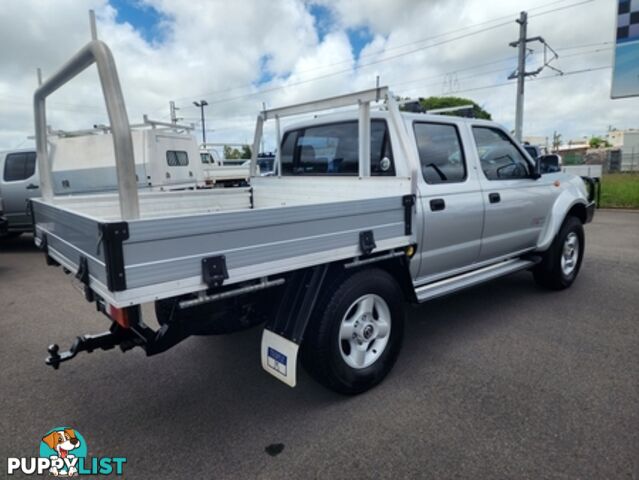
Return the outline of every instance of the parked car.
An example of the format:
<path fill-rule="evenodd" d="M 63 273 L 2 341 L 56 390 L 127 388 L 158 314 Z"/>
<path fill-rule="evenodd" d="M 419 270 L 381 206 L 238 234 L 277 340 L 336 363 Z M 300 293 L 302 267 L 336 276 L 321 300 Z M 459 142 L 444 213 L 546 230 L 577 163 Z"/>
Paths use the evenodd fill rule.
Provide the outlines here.
<path fill-rule="evenodd" d="M 274 169 L 275 155 L 271 152 L 266 152 L 262 153 L 258 153 L 257 161 L 257 165 L 259 168 L 259 174 L 262 176 L 270 176 L 275 174 Z"/>
<path fill-rule="evenodd" d="M 39 196 L 39 179 L 36 162 L 36 152 L 32 149 L 22 149 L 10 151 L 0 152 L 0 195 L 3 199 L 6 226 L 4 236 L 17 236 L 24 232 L 31 231 L 33 227 L 31 218 L 27 211 L 27 201 L 34 196 Z"/>
<path fill-rule="evenodd" d="M 5 216 L 4 215 L 3 202 L 1 196 L 0 199 L 0 236 L 1 236 L 5 235 L 7 231 L 7 227 L 8 223 Z"/>
<path fill-rule="evenodd" d="M 534 159 L 540 159 L 540 170 L 542 174 L 549 173 L 558 172 L 562 170 L 562 158 L 559 154 L 553 153 L 547 153 L 547 148 L 525 143 L 523 146 L 527 153 Z"/>
<path fill-rule="evenodd" d="M 57 345 L 50 346 L 47 363 L 55 368 L 84 350 L 143 347 L 148 355 L 163 352 L 192 334 L 226 334 L 264 322 L 261 349 L 262 368 L 290 386 L 295 386 L 298 352 L 306 369 L 324 386 L 345 394 L 358 394 L 376 385 L 389 373 L 399 354 L 403 338 L 405 302 L 420 303 L 518 271 L 529 270 L 538 284 L 556 291 L 570 287 L 578 276 L 584 255 L 584 224 L 590 221 L 595 209 L 581 178 L 560 172 L 540 175 L 539 166 L 503 127 L 491 121 L 402 112 L 386 87 L 261 112 L 257 119 L 249 188 L 175 192 L 138 192 L 131 188 L 132 156 L 125 148 L 115 152 L 115 163 L 130 181 L 119 184 L 119 193 L 58 196 L 44 189 L 42 198 L 32 200 L 37 244 L 46 254 L 49 263 L 61 265 L 84 285 L 84 296 L 108 317 L 109 329 L 102 334 L 79 336 L 69 350 L 61 352 Z M 274 120 L 278 132 L 280 118 L 357 106 L 354 110 L 318 117 L 287 126 L 277 140 L 276 175 L 259 177 L 256 170 L 264 122 Z M 121 94 L 105 87 L 105 100 L 117 125 L 118 144 L 127 146 L 126 112 Z M 48 175 L 46 124 L 36 120 L 40 169 Z M 44 119 L 44 98 L 65 82 L 45 83 L 35 93 L 36 119 Z M 103 75 L 115 83 L 118 77 L 104 56 L 107 46 L 91 49 Z M 143 321 L 140 304 L 153 301 L 161 328 L 155 331 Z M 51 78 L 70 79 L 87 66 L 68 65 Z M 385 101 L 386 111 L 371 111 L 370 103 Z"/>

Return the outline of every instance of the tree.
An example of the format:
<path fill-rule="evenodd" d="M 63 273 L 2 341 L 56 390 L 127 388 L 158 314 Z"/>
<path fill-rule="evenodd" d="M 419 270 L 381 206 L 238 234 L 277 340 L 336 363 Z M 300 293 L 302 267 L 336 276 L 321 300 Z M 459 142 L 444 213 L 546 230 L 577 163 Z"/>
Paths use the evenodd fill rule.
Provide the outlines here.
<path fill-rule="evenodd" d="M 252 156 L 252 152 L 250 146 L 246 145 L 243 145 L 242 147 L 241 158 L 244 159 L 250 159 Z"/>
<path fill-rule="evenodd" d="M 601 148 L 610 147 L 611 145 L 608 141 L 598 136 L 592 136 L 589 140 L 589 146 L 592 148 L 596 148 L 594 149 Z"/>
<path fill-rule="evenodd" d="M 552 145 L 553 151 L 557 151 L 561 145 L 562 142 L 561 137 L 563 136 L 555 131 L 553 133 L 553 138 Z"/>
<path fill-rule="evenodd" d="M 237 148 L 233 148 L 225 144 L 224 149 L 224 158 L 227 159 L 238 159 L 242 158 L 241 153 Z"/>
<path fill-rule="evenodd" d="M 419 97 L 419 104 L 425 111 L 443 108 L 456 107 L 467 105 L 472 105 L 472 109 L 467 109 L 448 112 L 447 115 L 465 117 L 472 116 L 473 118 L 477 118 L 491 120 L 492 118 L 490 113 L 485 110 L 475 102 L 470 99 L 460 97 L 444 96 L 440 97 L 434 96 L 424 98 Z"/>

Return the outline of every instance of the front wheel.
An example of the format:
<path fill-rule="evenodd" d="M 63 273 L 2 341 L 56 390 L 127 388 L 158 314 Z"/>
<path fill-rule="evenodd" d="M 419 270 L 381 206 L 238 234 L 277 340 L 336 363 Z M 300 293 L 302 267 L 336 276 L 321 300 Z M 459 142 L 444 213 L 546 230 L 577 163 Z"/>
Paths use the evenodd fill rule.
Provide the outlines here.
<path fill-rule="evenodd" d="M 395 279 L 385 270 L 371 268 L 337 280 L 321 297 L 317 309 L 306 332 L 301 354 L 303 365 L 316 380 L 331 389 L 344 394 L 356 394 L 364 392 L 382 381 L 394 365 L 400 350 L 403 334 L 403 294 Z"/>
<path fill-rule="evenodd" d="M 585 247 L 583 226 L 580 220 L 570 215 L 564 222 L 559 232 L 547 252 L 545 252 L 541 263 L 534 268 L 533 273 L 536 282 L 541 286 L 555 290 L 561 290 L 570 287 L 578 275 L 582 261 Z"/>

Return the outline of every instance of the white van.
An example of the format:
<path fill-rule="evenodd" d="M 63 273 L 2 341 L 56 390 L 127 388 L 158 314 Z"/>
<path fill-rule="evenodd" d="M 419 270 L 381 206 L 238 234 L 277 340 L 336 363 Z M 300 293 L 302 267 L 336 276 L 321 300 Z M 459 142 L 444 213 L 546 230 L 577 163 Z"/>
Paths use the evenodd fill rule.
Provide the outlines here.
<path fill-rule="evenodd" d="M 131 129 L 138 188 L 149 188 L 159 190 L 176 190 L 195 187 L 202 178 L 202 170 L 197 142 L 190 134 L 180 133 L 166 129 Z M 59 194 L 111 190 L 117 189 L 117 177 L 114 162 L 113 138 L 110 132 L 90 135 L 52 137 L 49 153 L 53 166 L 54 191 Z M 91 157 L 87 160 L 85 152 L 91 152 Z"/>
<path fill-rule="evenodd" d="M 152 190 L 178 190 L 193 189 L 205 185 L 203 169 L 197 142 L 189 133 L 171 128 L 154 128 L 153 122 L 145 122 L 144 126 L 153 128 L 131 128 L 138 188 Z M 56 132 L 49 136 L 49 154 L 52 162 L 54 191 L 58 195 L 117 190 L 117 177 L 114 163 L 113 138 L 107 128 L 76 132 Z M 40 195 L 35 149 L 23 149 L 0 153 L 0 195 L 4 201 L 4 210 L 8 225 L 6 235 L 13 236 L 32 230 L 32 220 L 27 211 L 27 200 Z M 89 159 L 86 152 L 91 152 Z"/>

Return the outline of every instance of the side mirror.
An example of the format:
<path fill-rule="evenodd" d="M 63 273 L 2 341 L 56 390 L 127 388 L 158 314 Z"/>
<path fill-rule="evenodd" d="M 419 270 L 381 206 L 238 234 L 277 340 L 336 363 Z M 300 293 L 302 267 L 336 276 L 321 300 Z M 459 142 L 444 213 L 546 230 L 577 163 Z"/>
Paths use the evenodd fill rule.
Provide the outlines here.
<path fill-rule="evenodd" d="M 547 155 L 543 155 L 538 158 L 538 161 L 540 165 L 539 172 L 541 174 L 552 173 L 561 171 L 561 157 L 556 154 L 549 154 Z"/>

